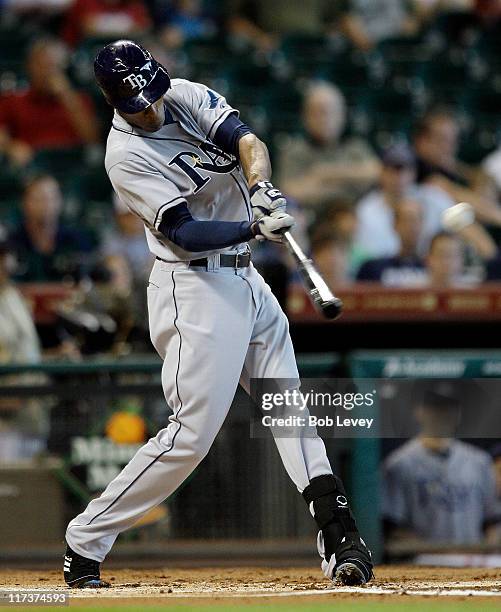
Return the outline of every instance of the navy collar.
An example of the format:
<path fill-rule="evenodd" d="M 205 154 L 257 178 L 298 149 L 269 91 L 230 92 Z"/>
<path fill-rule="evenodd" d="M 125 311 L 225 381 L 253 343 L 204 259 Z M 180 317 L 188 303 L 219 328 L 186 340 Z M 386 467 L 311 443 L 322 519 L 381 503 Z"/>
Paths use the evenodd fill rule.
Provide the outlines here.
<path fill-rule="evenodd" d="M 165 118 L 164 121 L 163 126 L 168 125 L 174 123 L 175 123 L 174 117 L 173 116 L 169 110 L 166 104 L 164 103 Z"/>

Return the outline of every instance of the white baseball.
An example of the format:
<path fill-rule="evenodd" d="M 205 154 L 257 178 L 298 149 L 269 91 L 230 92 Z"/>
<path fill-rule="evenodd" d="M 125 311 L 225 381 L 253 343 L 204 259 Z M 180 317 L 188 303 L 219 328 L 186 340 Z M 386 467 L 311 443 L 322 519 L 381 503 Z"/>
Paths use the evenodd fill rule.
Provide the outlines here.
<path fill-rule="evenodd" d="M 461 202 L 444 210 L 442 214 L 442 223 L 445 230 L 453 232 L 457 232 L 472 224 L 475 220 L 475 216 L 473 207 L 469 203 Z"/>

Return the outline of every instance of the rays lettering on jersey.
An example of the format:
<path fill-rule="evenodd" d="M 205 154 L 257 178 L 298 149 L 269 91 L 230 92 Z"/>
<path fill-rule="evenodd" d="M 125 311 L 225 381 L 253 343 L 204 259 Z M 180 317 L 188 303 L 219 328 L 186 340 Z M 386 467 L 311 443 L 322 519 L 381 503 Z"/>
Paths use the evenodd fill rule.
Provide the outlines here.
<path fill-rule="evenodd" d="M 211 180 L 211 176 L 206 176 L 199 171 L 202 170 L 220 174 L 229 173 L 238 166 L 238 162 L 235 157 L 225 152 L 211 142 L 204 142 L 197 145 L 204 155 L 204 159 L 199 155 L 192 151 L 182 151 L 169 161 L 169 166 L 177 166 L 180 170 L 184 172 L 195 185 L 194 193 L 196 193 L 206 185 Z"/>

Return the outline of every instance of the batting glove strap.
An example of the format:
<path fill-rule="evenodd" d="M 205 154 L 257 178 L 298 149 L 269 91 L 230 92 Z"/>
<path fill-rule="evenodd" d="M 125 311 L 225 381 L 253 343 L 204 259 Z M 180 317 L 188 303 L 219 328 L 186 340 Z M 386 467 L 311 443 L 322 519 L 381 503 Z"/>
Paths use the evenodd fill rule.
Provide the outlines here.
<path fill-rule="evenodd" d="M 285 212 L 287 203 L 286 199 L 280 191 L 273 186 L 271 182 L 267 181 L 261 181 L 252 186 L 250 190 L 250 200 L 253 213 L 254 219 L 257 220 L 274 212 Z"/>
<path fill-rule="evenodd" d="M 267 240 L 275 242 L 281 242 L 283 233 L 292 228 L 295 224 L 294 218 L 290 215 L 284 212 L 274 212 L 272 216 L 263 216 L 253 224 L 252 229 L 257 240 Z"/>

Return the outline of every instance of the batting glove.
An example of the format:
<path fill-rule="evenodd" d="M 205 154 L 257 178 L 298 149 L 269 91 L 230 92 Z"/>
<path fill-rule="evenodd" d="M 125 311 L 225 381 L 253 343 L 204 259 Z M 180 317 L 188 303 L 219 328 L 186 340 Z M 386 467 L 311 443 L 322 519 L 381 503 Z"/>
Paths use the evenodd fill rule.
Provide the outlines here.
<path fill-rule="evenodd" d="M 273 186 L 271 182 L 265 181 L 261 181 L 252 186 L 250 190 L 250 199 L 254 220 L 258 220 L 264 216 L 272 213 L 273 212 L 285 212 L 287 203 L 286 199 L 280 191 Z"/>
<path fill-rule="evenodd" d="M 260 241 L 267 240 L 280 243 L 282 240 L 282 234 L 286 231 L 292 228 L 295 224 L 294 218 L 290 215 L 284 212 L 275 211 L 272 216 L 264 216 L 262 217 L 254 223 L 252 228 L 256 239 Z"/>

